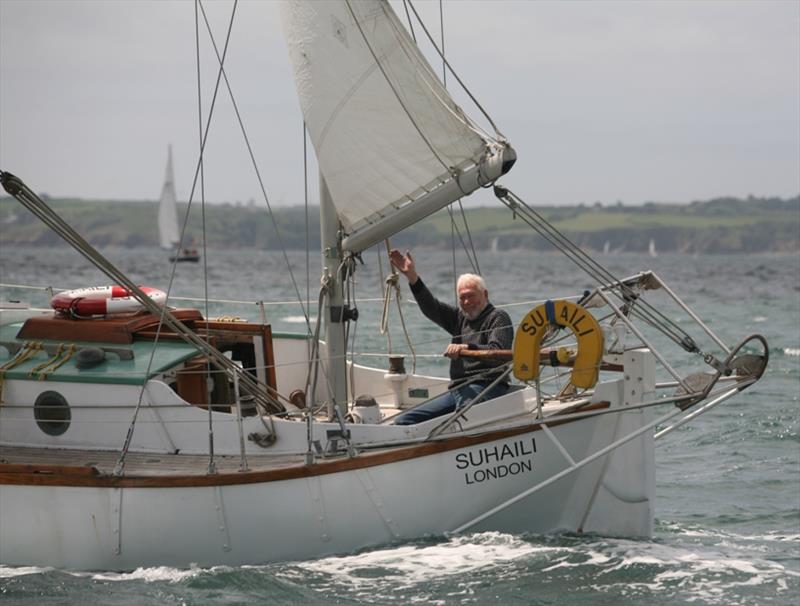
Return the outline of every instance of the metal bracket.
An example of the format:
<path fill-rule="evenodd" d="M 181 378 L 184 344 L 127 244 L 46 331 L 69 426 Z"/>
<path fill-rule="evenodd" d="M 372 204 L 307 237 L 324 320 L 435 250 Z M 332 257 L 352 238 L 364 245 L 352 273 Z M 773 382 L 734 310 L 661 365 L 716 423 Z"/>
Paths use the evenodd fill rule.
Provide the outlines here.
<path fill-rule="evenodd" d="M 332 323 L 338 323 L 358 320 L 359 314 L 358 309 L 354 307 L 352 308 L 346 306 L 330 306 L 330 319 Z"/>
<path fill-rule="evenodd" d="M 336 429 L 334 430 L 327 430 L 326 434 L 327 440 L 325 448 L 321 456 L 326 457 L 335 456 L 340 453 L 347 450 L 350 445 L 350 430 L 340 429 Z"/>

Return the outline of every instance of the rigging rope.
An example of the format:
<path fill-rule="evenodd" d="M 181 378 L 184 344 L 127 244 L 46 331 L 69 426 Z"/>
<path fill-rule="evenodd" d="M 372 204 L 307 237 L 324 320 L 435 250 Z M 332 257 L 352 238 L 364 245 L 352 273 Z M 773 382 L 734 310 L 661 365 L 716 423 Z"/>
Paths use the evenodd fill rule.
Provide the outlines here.
<path fill-rule="evenodd" d="M 205 300 L 204 309 L 204 315 L 206 319 L 206 331 L 208 332 L 209 305 L 208 300 L 208 263 L 206 229 L 204 172 L 203 149 L 204 133 L 203 124 L 201 76 L 198 7 L 203 10 L 200 0 L 195 1 L 195 33 L 198 117 L 198 129 L 200 149 L 200 190 L 203 255 L 203 280 Z M 209 401 L 208 412 L 208 428 L 209 454 L 208 473 L 216 473 L 216 467 L 214 457 L 214 441 L 212 405 Z M 227 51 L 238 0 L 235 0 L 233 6 L 226 39 L 223 57 Z M 224 60 L 221 60 L 217 76 L 217 82 L 214 93 L 214 100 L 218 91 L 220 75 L 222 72 Z M 206 365 L 206 371 L 211 374 L 211 364 L 209 360 Z M 185 232 L 188 221 L 188 213 L 183 228 Z M 143 395 L 144 388 L 144 383 L 140 392 L 140 401 Z M 177 255 L 172 267 L 177 266 Z M 151 359 L 155 352 L 155 348 L 151 353 Z M 210 125 L 211 114 L 209 114 L 209 127 Z"/>
<path fill-rule="evenodd" d="M 442 50 L 439 49 L 436 43 L 417 12 L 411 0 L 404 0 L 404 3 L 407 2 L 430 42 L 441 58 L 444 64 L 465 92 L 490 124 L 494 130 L 496 135 L 503 140 L 506 140 L 505 136 L 501 133 L 496 125 L 487 112 L 463 82 L 455 71 L 446 59 Z"/>
<path fill-rule="evenodd" d="M 272 210 L 271 205 L 248 135 L 224 67 L 225 49 L 223 49 L 223 54 L 221 58 L 206 15 L 201 2 L 200 6 L 216 56 L 220 64 L 220 73 L 225 82 L 245 143 L 264 199 L 267 206 L 276 237 L 281 249 L 284 260 L 306 323 L 308 334 L 312 333 L 308 313 L 302 297 L 290 263 L 277 221 Z M 205 131 L 207 136 L 208 124 Z"/>
<path fill-rule="evenodd" d="M 442 0 L 439 0 L 440 33 L 441 41 L 441 47 L 442 69 L 443 84 L 446 89 L 447 86 L 447 74 L 445 58 L 445 46 L 444 27 L 443 8 L 443 4 Z"/>
<path fill-rule="evenodd" d="M 308 183 L 308 165 L 307 142 L 307 129 L 305 121 L 303 123 L 303 163 L 304 197 L 305 238 L 305 257 L 306 279 L 306 309 L 310 309 L 310 231 L 309 208 Z M 308 313 L 305 314 L 308 334 L 311 335 L 311 328 Z"/>
<path fill-rule="evenodd" d="M 392 352 L 391 334 L 388 330 L 388 309 L 390 301 L 390 288 L 392 281 L 396 286 L 397 280 L 397 276 L 390 262 L 390 268 L 392 272 L 390 276 L 387 276 L 381 284 L 382 296 L 383 303 L 382 306 L 382 312 L 380 326 L 380 333 L 386 335 L 387 339 L 387 348 L 390 355 Z M 379 276 L 383 277 L 384 273 L 382 262 L 382 256 L 379 250 L 377 255 L 379 268 Z M 388 240 L 386 240 L 387 244 L 387 248 L 389 248 Z"/>
<path fill-rule="evenodd" d="M 446 171 L 450 172 L 452 168 L 440 155 L 430 140 L 426 137 L 421 128 L 409 110 L 403 96 L 400 95 L 395 85 L 389 77 L 384 66 L 369 41 L 351 5 L 350 0 L 346 0 L 346 5 L 358 29 L 365 44 L 373 58 L 375 64 L 381 72 L 387 84 L 392 91 L 398 103 L 406 114 L 406 116 L 432 154 L 436 158 Z M 387 7 L 380 6 L 386 11 Z"/>
<path fill-rule="evenodd" d="M 457 234 L 474 273 L 480 274 L 480 270 L 471 234 L 461 198 L 458 201 L 460 212 L 467 234 L 469 242 L 469 249 L 467 246 L 455 221 L 452 205 L 448 206 L 447 210 L 451 223 L 451 235 L 453 251 L 453 267 L 454 281 L 456 275 L 455 242 L 454 235 Z M 442 69 L 442 82 L 445 89 L 447 88 L 447 67 L 444 61 L 445 53 L 445 41 L 444 28 L 443 5 L 442 0 L 439 0 L 440 33 L 441 39 L 441 55 L 443 60 Z"/>
<path fill-rule="evenodd" d="M 386 334 L 389 345 L 389 354 L 391 354 L 391 337 L 388 328 L 389 310 L 392 288 L 394 288 L 396 304 L 405 340 L 412 358 L 412 374 L 416 372 L 416 367 L 417 355 L 408 330 L 406 325 L 402 308 L 402 293 L 399 283 L 399 276 L 390 260 L 390 266 L 392 273 L 385 280 L 384 302 L 380 329 L 382 334 Z M 386 238 L 385 243 L 387 254 L 391 251 L 390 241 Z M 378 252 L 379 267 L 381 275 L 383 275 L 381 256 Z"/>
<path fill-rule="evenodd" d="M 408 8 L 408 0 L 403 0 L 403 3 L 410 32 L 414 42 L 417 43 L 417 41 L 410 15 Z"/>
<path fill-rule="evenodd" d="M 460 212 L 469 243 L 469 249 L 472 255 L 470 261 L 473 268 L 473 272 L 479 275 L 482 275 L 477 255 L 466 215 L 461 198 L 459 198 L 458 201 Z M 469 252 L 465 248 L 468 258 L 470 257 Z"/>
<path fill-rule="evenodd" d="M 454 307 L 458 307 L 459 299 L 457 285 L 458 276 L 456 255 L 455 238 L 455 230 L 456 226 L 450 208 L 448 208 L 448 212 L 450 212 L 451 224 L 451 246 L 452 268 Z"/>
<path fill-rule="evenodd" d="M 511 210 L 549 242 L 563 253 L 581 269 L 600 284 L 606 283 L 612 287 L 611 291 L 624 302 L 623 310 L 638 317 L 664 334 L 688 352 L 702 355 L 707 363 L 714 357 L 701 351 L 690 335 L 660 311 L 638 296 L 629 285 L 618 279 L 608 270 L 578 247 L 544 218 L 515 194 L 506 188 L 495 185 L 495 195 Z"/>

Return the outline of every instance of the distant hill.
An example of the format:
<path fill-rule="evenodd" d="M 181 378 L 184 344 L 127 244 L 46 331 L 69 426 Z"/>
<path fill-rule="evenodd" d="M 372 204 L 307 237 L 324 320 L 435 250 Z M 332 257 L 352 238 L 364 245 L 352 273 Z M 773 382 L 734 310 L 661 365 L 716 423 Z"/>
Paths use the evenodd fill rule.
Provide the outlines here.
<path fill-rule="evenodd" d="M 581 248 L 598 251 L 647 251 L 651 241 L 658 252 L 713 253 L 800 252 L 800 199 L 794 198 L 721 198 L 682 205 L 650 202 L 640 206 L 608 206 L 536 207 L 537 211 Z M 244 248 L 273 249 L 305 249 L 307 231 L 311 249 L 318 249 L 319 235 L 318 208 L 310 208 L 307 228 L 304 207 L 275 208 L 274 219 L 279 235 L 265 207 L 215 204 L 204 208 L 208 247 L 229 249 Z M 145 201 L 93 201 L 77 199 L 48 199 L 50 206 L 94 246 L 157 247 L 157 203 Z M 476 248 L 502 250 L 522 248 L 547 250 L 551 245 L 503 207 L 466 210 L 467 230 L 459 213 L 454 213 L 457 230 L 456 239 L 471 240 Z M 13 199 L 0 197 L 0 246 L 67 246 L 60 239 Z M 452 237 L 451 218 L 447 211 L 441 211 L 421 223 L 394 236 L 391 241 L 395 246 L 449 248 Z M 199 242 L 201 231 L 200 204 L 193 204 L 187 232 Z M 184 216 L 186 205 L 179 205 L 179 216 Z"/>

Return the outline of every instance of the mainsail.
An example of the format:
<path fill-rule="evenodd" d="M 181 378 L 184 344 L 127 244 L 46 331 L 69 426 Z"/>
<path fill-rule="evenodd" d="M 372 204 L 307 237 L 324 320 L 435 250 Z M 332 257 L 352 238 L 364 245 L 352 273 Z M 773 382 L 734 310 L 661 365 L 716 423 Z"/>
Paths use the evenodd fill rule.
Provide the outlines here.
<path fill-rule="evenodd" d="M 176 192 L 175 188 L 171 144 L 168 148 L 168 156 L 164 182 L 160 198 L 158 217 L 159 238 L 160 246 L 166 249 L 175 249 L 180 240 L 180 235 L 177 218 L 176 197 Z"/>
<path fill-rule="evenodd" d="M 451 97 L 387 2 L 376 0 L 340 0 L 324 2 L 285 1 L 282 10 L 285 33 L 303 115 L 324 177 L 346 235 L 345 248 L 361 250 L 499 177 L 514 161 L 514 152 L 504 141 L 478 130 Z"/>

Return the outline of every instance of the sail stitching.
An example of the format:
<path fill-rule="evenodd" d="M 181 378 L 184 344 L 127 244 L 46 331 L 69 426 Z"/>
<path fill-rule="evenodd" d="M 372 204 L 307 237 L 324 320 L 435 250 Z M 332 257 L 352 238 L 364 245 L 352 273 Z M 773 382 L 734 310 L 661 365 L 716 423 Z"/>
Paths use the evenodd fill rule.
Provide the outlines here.
<path fill-rule="evenodd" d="M 342 111 L 350 100 L 355 94 L 375 71 L 376 65 L 371 65 L 358 79 L 342 98 L 333 110 L 325 126 L 321 129 L 318 143 L 319 153 L 321 152 L 328 134 Z"/>

